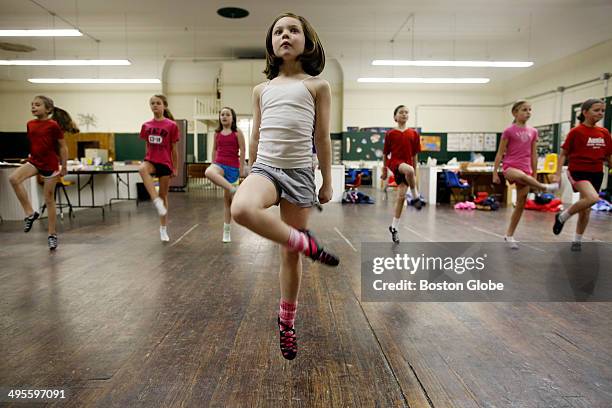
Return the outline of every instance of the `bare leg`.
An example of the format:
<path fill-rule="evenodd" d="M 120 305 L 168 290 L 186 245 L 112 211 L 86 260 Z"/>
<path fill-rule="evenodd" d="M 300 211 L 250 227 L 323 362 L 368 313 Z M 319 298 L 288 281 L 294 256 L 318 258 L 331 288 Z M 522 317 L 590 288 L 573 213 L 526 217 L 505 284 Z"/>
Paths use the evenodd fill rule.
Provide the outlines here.
<path fill-rule="evenodd" d="M 527 174 L 521 170 L 513 168 L 509 168 L 504 172 L 504 176 L 510 181 L 514 182 L 518 184 L 525 185 L 529 186 L 541 191 L 546 191 L 548 185 L 541 183 L 533 177 Z"/>
<path fill-rule="evenodd" d="M 574 188 L 579 191 L 581 199 L 568 208 L 568 213 L 570 216 L 580 212 L 584 210 L 590 209 L 590 207 L 599 201 L 599 196 L 595 189 L 591 183 L 587 181 L 580 181 L 574 184 Z M 586 222 L 585 227 L 586 229 Z"/>
<path fill-rule="evenodd" d="M 398 219 L 400 218 L 403 210 L 407 188 L 407 186 L 403 183 L 399 183 L 397 189 L 397 197 L 396 201 L 394 217 Z"/>
<path fill-rule="evenodd" d="M 259 235 L 282 245 L 286 245 L 289 239 L 290 233 L 290 227 L 284 222 L 276 216 L 266 211 L 266 209 L 275 204 L 278 200 L 278 194 L 275 186 L 270 180 L 262 176 L 256 174 L 252 174 L 246 178 L 240 186 L 233 199 L 231 207 L 231 213 L 234 220 L 239 224 L 249 229 Z"/>
<path fill-rule="evenodd" d="M 586 209 L 582 210 L 578 213 L 578 220 L 576 228 L 576 234 L 580 235 L 580 236 L 584 234 L 585 231 L 589 221 L 591 211 L 591 207 Z"/>
<path fill-rule="evenodd" d="M 151 163 L 144 161 L 139 167 L 139 172 L 142 179 L 145 187 L 150 196 L 151 200 L 155 200 L 159 196 L 154 186 L 153 177 L 150 175 L 155 172 L 155 168 Z"/>
<path fill-rule="evenodd" d="M 226 180 L 224 176 L 224 172 L 222 168 L 212 163 L 207 169 L 204 175 L 215 184 L 221 187 L 225 190 L 230 192 L 234 190 L 234 186 Z"/>
<path fill-rule="evenodd" d="M 513 236 L 522 215 L 528 194 L 530 189 L 528 185 L 524 185 L 517 189 L 517 202 L 511 217 L 511 220 L 506 233 L 506 236 L 511 237 Z"/>
<path fill-rule="evenodd" d="M 47 209 L 48 219 L 48 232 L 50 236 L 56 234 L 56 221 L 57 217 L 55 199 L 54 195 L 56 183 L 58 182 L 58 177 L 54 177 L 50 179 L 44 179 L 44 187 L 43 185 L 44 198 Z"/>
<path fill-rule="evenodd" d="M 10 174 L 9 180 L 22 207 L 27 217 L 34 213 L 30 200 L 26 191 L 22 184 L 25 180 L 37 174 L 38 170 L 30 163 L 25 163 Z"/>
<path fill-rule="evenodd" d="M 302 266 L 300 253 L 291 251 L 286 246 L 281 246 L 280 250 L 281 254 L 281 263 L 279 277 L 280 282 L 281 298 L 291 303 L 295 303 L 298 297 L 302 273 Z M 310 210 L 311 209 L 298 207 L 290 203 L 285 200 L 281 200 L 280 207 L 282 221 L 297 229 L 306 229 Z"/>
<path fill-rule="evenodd" d="M 159 196 L 162 200 L 166 209 L 168 209 L 168 195 L 170 180 L 170 176 L 163 176 L 159 178 Z M 163 226 L 167 225 L 168 214 L 160 217 L 160 225 Z"/>
<path fill-rule="evenodd" d="M 229 191 L 225 190 L 224 193 L 224 223 L 226 224 L 230 224 L 231 222 L 231 212 L 232 196 L 233 196 Z"/>

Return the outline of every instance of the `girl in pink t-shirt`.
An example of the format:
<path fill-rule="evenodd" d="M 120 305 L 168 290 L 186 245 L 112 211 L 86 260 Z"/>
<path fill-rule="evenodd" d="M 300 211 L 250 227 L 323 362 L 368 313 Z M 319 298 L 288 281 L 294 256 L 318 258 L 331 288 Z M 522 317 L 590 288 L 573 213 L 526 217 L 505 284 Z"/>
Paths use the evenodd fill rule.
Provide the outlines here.
<path fill-rule="evenodd" d="M 237 128 L 237 123 L 235 111 L 231 108 L 223 107 L 219 114 L 219 125 L 215 131 L 215 136 L 213 144 L 213 163 L 207 169 L 205 173 L 206 177 L 214 183 L 224 189 L 224 221 L 223 242 L 231 242 L 230 229 L 231 217 L 231 213 L 230 209 L 233 197 L 240 177 L 245 177 L 245 139 L 241 130 Z"/>
<path fill-rule="evenodd" d="M 170 178 L 177 175 L 175 165 L 178 161 L 178 152 L 176 148 L 176 143 L 179 139 L 178 128 L 171 113 L 168 109 L 167 98 L 163 95 L 155 95 L 150 98 L 150 108 L 154 115 L 153 119 L 143 124 L 139 136 L 146 141 L 146 156 L 139 168 L 139 172 L 146 188 L 160 216 L 160 238 L 162 242 L 169 242 L 167 231 L 167 219 L 168 197 Z M 153 182 L 152 173 L 159 179 L 159 194 L 156 190 Z"/>
<path fill-rule="evenodd" d="M 531 104 L 526 101 L 522 100 L 513 104 L 511 111 L 514 117 L 513 125 L 504 130 L 496 157 L 493 172 L 493 182 L 498 185 L 500 181 L 498 170 L 500 163 L 503 157 L 503 173 L 506 180 L 511 183 L 516 183 L 517 191 L 517 201 L 504 239 L 514 249 L 518 249 L 518 243 L 513 236 L 522 215 L 529 190 L 532 188 L 543 191 L 554 191 L 560 186 L 556 183 L 552 184 L 542 184 L 534 177 L 537 169 L 537 155 L 536 146 L 538 135 L 537 129 L 525 125 L 531 114 Z"/>

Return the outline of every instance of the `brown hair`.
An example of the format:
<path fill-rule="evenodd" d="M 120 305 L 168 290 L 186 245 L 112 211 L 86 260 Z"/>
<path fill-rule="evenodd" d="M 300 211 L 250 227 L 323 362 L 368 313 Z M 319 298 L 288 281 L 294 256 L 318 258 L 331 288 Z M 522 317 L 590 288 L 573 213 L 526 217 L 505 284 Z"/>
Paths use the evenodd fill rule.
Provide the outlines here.
<path fill-rule="evenodd" d="M 168 108 L 168 101 L 166 96 L 162 94 L 156 94 L 151 97 L 159 98 L 162 102 L 164 106 L 164 109 L 163 116 L 169 119 L 175 121 L 174 117 Z"/>
<path fill-rule="evenodd" d="M 398 111 L 402 108 L 407 107 L 404 105 L 398 105 L 394 110 L 393 116 L 395 117 L 396 116 Z"/>
<path fill-rule="evenodd" d="M 604 104 L 604 101 L 600 99 L 596 98 L 591 98 L 582 103 L 580 113 L 577 118 L 581 123 L 585 120 L 584 112 L 589 110 L 594 104 L 600 103 Z"/>
<path fill-rule="evenodd" d="M 221 123 L 221 116 L 220 118 L 221 112 L 225 109 L 226 109 L 230 111 L 232 116 L 231 130 L 234 132 L 238 131 L 237 130 L 237 117 L 235 111 L 230 107 L 223 107 L 219 112 L 219 124 L 217 128 L 215 130 L 216 132 L 220 132 L 223 130 L 223 126 Z"/>
<path fill-rule="evenodd" d="M 274 26 L 281 18 L 288 17 L 294 18 L 300 21 L 304 32 L 305 40 L 304 52 L 298 58 L 302 65 L 304 72 L 312 76 L 317 76 L 323 71 L 325 64 L 325 53 L 323 47 L 315 30 L 305 18 L 291 13 L 284 13 L 277 16 L 269 27 L 266 37 L 266 66 L 263 72 L 269 80 L 278 76 L 280 68 L 283 62 L 282 58 L 276 57 L 273 50 L 272 41 L 272 37 Z"/>
<path fill-rule="evenodd" d="M 38 95 L 33 99 L 40 99 L 43 103 L 46 109 L 49 110 L 49 113 L 54 121 L 57 122 L 61 129 L 66 132 L 73 133 L 78 133 L 79 129 L 74 122 L 68 112 L 54 105 L 54 101 L 50 98 L 46 96 L 42 95 Z"/>
<path fill-rule="evenodd" d="M 525 100 L 517 100 L 512 106 L 511 111 L 513 114 L 519 110 L 521 106 L 525 104 L 529 104 L 529 101 Z M 516 121 L 516 119 L 514 119 L 513 122 L 514 124 Z"/>

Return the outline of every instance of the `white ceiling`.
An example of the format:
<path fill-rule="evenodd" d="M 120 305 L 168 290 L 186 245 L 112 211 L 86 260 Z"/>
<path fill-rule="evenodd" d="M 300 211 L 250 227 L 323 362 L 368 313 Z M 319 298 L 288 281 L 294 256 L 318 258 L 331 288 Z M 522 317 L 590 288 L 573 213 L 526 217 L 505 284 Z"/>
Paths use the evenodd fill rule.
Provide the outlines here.
<path fill-rule="evenodd" d="M 0 38 L 0 41 L 21 43 L 35 47 L 36 51 L 26 55 L 0 51 L 0 58 L 129 58 L 134 66 L 99 69 L 102 75 L 129 77 L 160 77 L 164 59 L 223 59 L 262 53 L 267 27 L 278 13 L 289 10 L 306 17 L 319 33 L 328 57 L 337 59 L 343 69 L 345 86 L 352 88 L 360 87 L 355 81 L 359 76 L 484 76 L 492 78 L 492 87 L 521 73 L 526 69 L 395 68 L 370 66 L 373 58 L 460 59 L 533 60 L 536 68 L 612 38 L 612 0 L 418 0 L 311 0 L 297 4 L 267 0 L 220 1 L 173 0 L 35 0 L 40 4 L 99 40 L 99 44 L 87 36 L 76 38 Z M 0 0 L 0 28 L 69 28 L 59 17 L 54 18 L 31 0 Z M 0 79 L 21 81 L 34 72 L 39 75 L 57 73 L 57 68 L 39 68 L 3 67 L 0 71 Z M 239 6 L 249 10 L 250 16 L 241 20 L 228 20 L 217 16 L 216 9 L 226 6 Z M 414 33 L 411 20 L 398 34 L 400 26 L 414 13 Z M 395 43 L 388 41 L 398 32 Z"/>

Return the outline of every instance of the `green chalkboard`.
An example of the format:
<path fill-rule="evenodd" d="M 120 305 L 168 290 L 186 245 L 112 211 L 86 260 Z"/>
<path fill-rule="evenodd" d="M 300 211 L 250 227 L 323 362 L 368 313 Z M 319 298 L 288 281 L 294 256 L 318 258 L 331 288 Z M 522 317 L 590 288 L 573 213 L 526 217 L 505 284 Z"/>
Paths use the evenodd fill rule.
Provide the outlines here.
<path fill-rule="evenodd" d="M 140 138 L 138 133 L 115 133 L 115 145 L 116 159 L 117 161 L 136 160 L 144 160 L 146 146 L 145 141 Z"/>
<path fill-rule="evenodd" d="M 138 133 L 115 133 L 115 141 L 116 161 L 134 160 L 144 160 L 146 149 L 145 141 L 140 138 Z M 202 162 L 206 161 L 207 153 L 206 135 L 200 134 L 198 136 L 198 145 L 200 160 Z M 193 134 L 187 134 L 187 155 L 193 155 Z"/>
<path fill-rule="evenodd" d="M 539 157 L 543 157 L 549 153 L 554 153 L 558 152 L 559 146 L 559 124 L 555 124 L 543 125 L 534 127 L 538 130 L 537 153 Z"/>
<path fill-rule="evenodd" d="M 384 143 L 384 133 L 360 132 L 343 132 L 342 147 L 342 160 L 357 161 L 364 160 L 382 160 Z M 422 136 L 440 136 L 441 140 L 441 148 L 439 152 L 428 151 L 419 153 L 419 161 L 424 162 L 430 157 L 437 159 L 438 163 L 445 163 L 449 160 L 455 157 L 460 161 L 467 161 L 471 160 L 471 152 L 447 152 L 447 133 L 438 133 L 422 132 Z M 482 154 L 487 161 L 494 161 L 496 152 L 477 152 Z M 501 133 L 497 133 L 497 145 L 499 145 L 499 140 L 501 137 Z"/>

